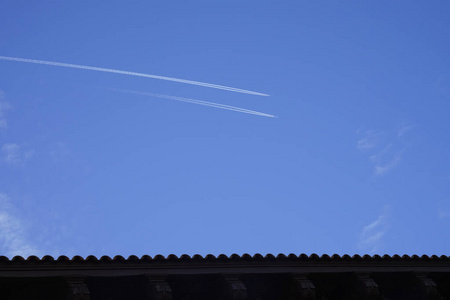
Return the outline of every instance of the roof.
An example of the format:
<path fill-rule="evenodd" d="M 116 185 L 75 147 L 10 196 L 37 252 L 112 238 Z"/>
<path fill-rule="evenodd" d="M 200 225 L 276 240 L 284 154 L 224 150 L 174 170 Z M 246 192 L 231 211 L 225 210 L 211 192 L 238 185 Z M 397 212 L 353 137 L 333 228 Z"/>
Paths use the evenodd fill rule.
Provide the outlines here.
<path fill-rule="evenodd" d="M 70 258 L 63 255 L 55 258 L 47 254 L 41 258 L 33 255 L 26 258 L 19 256 L 15 256 L 10 259 L 5 256 L 0 256 L 0 264 L 11 262 L 27 262 L 31 263 L 44 262 L 55 262 L 60 263 L 75 262 L 79 263 L 88 262 L 100 262 L 104 263 L 111 262 L 178 262 L 195 262 L 206 261 L 210 262 L 231 261 L 259 261 L 312 261 L 316 262 L 337 261 L 345 262 L 352 261 L 356 262 L 361 261 L 369 262 L 392 261 L 423 261 L 431 261 L 450 262 L 450 256 L 440 255 L 442 256 L 432 255 L 433 256 L 424 255 L 420 256 L 416 255 L 408 256 L 410 255 L 395 255 L 391 256 L 386 254 L 382 256 L 378 255 L 365 255 L 361 256 L 356 254 L 352 256 L 346 254 L 341 256 L 337 254 L 331 255 L 325 254 L 321 256 L 314 254 L 309 255 L 305 254 L 296 255 L 292 253 L 287 255 L 282 253 L 276 255 L 270 254 L 262 255 L 258 253 L 253 255 L 245 254 L 241 255 L 233 254 L 229 256 L 222 254 L 215 256 L 211 254 L 204 256 L 198 254 L 191 256 L 184 254 L 180 256 L 171 254 L 166 257 L 162 255 L 157 255 L 153 257 L 146 255 L 140 257 L 133 255 L 126 258 L 120 255 L 112 257 L 104 255 L 98 258 L 96 256 L 90 255 L 85 258 L 77 255 Z"/>
<path fill-rule="evenodd" d="M 71 258 L 46 256 L 40 258 L 33 256 L 26 258 L 17 255 L 11 259 L 0 255 L 0 299 L 21 299 L 29 298 L 31 293 L 38 291 L 44 300 L 61 299 L 66 294 L 69 299 L 98 300 L 109 299 L 176 299 L 252 299 L 256 300 L 273 299 L 381 299 L 435 299 L 450 299 L 450 256 L 387 255 L 381 256 L 318 255 L 272 254 L 239 255 L 235 254 L 228 256 L 223 254 L 218 256 L 210 255 L 203 256 L 195 255 L 143 256 L 116 257 L 75 256 Z M 48 291 L 47 286 L 59 287 Z M 30 288 L 23 290 L 24 285 Z"/>

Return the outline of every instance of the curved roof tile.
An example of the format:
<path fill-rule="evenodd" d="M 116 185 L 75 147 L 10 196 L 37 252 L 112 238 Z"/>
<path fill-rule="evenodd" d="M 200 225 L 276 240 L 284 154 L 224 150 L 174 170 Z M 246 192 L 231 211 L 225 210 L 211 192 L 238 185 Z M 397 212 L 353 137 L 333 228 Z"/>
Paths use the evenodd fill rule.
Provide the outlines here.
<path fill-rule="evenodd" d="M 367 254 L 361 256 L 357 254 L 350 256 L 346 254 L 342 256 L 336 254 L 330 255 L 324 254 L 320 256 L 316 254 L 307 255 L 303 254 L 296 255 L 292 253 L 287 255 L 281 253 L 275 256 L 272 254 L 263 255 L 259 253 L 252 255 L 246 253 L 242 255 L 232 254 L 229 256 L 222 254 L 216 256 L 209 254 L 204 257 L 198 254 L 191 256 L 184 254 L 179 257 L 175 254 L 171 254 L 166 257 L 158 254 L 153 257 L 146 255 L 139 257 L 135 255 L 131 255 L 125 259 L 122 255 L 117 255 L 112 258 L 105 255 L 98 258 L 96 256 L 90 255 L 85 258 L 77 255 L 70 258 L 64 255 L 55 258 L 47 254 L 41 258 L 33 255 L 26 258 L 19 256 L 14 256 L 11 259 L 5 256 L 0 256 L 0 264 L 5 263 L 19 263 L 23 264 L 36 263 L 122 263 L 126 262 L 130 263 L 153 262 L 206 262 L 208 263 L 232 261 L 237 262 L 242 261 L 251 262 L 276 261 L 281 262 L 285 261 L 324 262 L 347 262 L 352 261 L 357 262 L 361 261 L 384 262 L 405 262 L 409 261 L 414 262 L 422 261 L 433 262 L 450 262 L 450 257 L 445 255 L 440 256 L 436 255 L 429 256 L 425 255 L 420 256 L 416 255 L 396 255 L 390 256 L 386 254 L 382 256 L 378 255 L 371 256 Z"/>

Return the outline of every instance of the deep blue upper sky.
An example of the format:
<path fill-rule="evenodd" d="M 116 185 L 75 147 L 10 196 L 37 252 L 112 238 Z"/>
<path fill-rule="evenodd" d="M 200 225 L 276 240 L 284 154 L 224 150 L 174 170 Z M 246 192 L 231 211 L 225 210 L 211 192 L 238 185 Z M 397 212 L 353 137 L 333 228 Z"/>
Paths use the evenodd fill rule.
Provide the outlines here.
<path fill-rule="evenodd" d="M 117 255 L 270 253 L 385 254 L 448 254 L 450 247 L 450 117 L 450 3 L 446 1 L 284 1 L 131 1 L 6 1 L 0 1 L 0 56 L 59 62 L 165 76 L 228 86 L 270 94 L 266 97 L 142 77 L 0 59 L 0 255 Z M 143 95 L 121 92 L 116 89 L 202 100 L 271 114 L 274 118 Z"/>

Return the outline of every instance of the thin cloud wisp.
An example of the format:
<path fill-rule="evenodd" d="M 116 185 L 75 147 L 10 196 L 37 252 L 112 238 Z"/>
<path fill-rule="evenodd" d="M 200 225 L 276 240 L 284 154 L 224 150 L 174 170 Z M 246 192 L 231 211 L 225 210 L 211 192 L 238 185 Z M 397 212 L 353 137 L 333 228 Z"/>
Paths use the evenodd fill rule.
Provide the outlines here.
<path fill-rule="evenodd" d="M 266 117 L 274 118 L 276 116 L 256 111 L 246 109 L 217 103 L 200 100 L 188 98 L 173 96 L 169 95 L 157 94 L 130 90 L 118 89 L 110 89 L 110 90 L 118 92 L 126 93 L 145 96 L 154 97 L 158 98 L 178 101 L 207 106 L 212 107 L 244 113 L 261 116 Z"/>
<path fill-rule="evenodd" d="M 37 64 L 54 66 L 58 67 L 62 67 L 87 70 L 111 73 L 134 76 L 176 82 L 205 87 L 223 90 L 240 93 L 262 96 L 269 96 L 268 94 L 242 89 L 220 85 L 197 81 L 176 78 L 156 75 L 141 73 L 120 70 L 105 68 L 82 65 L 48 61 L 13 57 L 4 56 L 0 56 L 0 60 L 20 62 Z"/>

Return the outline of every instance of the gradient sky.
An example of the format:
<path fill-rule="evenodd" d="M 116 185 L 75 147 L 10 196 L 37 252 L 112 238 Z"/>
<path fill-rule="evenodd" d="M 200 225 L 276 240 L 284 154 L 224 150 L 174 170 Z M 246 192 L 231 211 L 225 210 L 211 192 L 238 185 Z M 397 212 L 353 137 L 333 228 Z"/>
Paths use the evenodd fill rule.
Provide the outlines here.
<path fill-rule="evenodd" d="M 443 1 L 29 1 L 6 0 L 0 1 L 0 56 L 43 60 L 157 75 L 222 85 L 271 95 L 267 97 L 136 76 L 20 62 L 0 60 L 0 255 L 47 255 L 136 255 L 264 253 L 371 254 L 449 254 L 450 246 L 450 2 Z M 177 101 L 174 96 L 228 105 L 278 116 L 274 118 Z M 166 95 L 163 99 L 138 93 Z"/>

